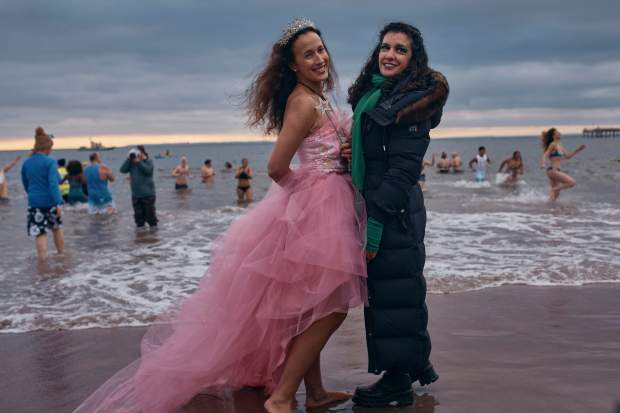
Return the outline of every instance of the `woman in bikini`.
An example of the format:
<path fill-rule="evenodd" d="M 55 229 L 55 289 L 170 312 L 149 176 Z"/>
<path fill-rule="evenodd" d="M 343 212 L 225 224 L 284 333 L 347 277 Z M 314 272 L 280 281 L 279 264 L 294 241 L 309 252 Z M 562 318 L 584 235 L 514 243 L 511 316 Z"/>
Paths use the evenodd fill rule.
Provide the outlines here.
<path fill-rule="evenodd" d="M 568 153 L 561 142 L 561 135 L 556 128 L 552 128 L 542 132 L 541 138 L 544 151 L 541 161 L 541 168 L 545 168 L 547 159 L 551 165 L 546 168 L 547 175 L 550 182 L 550 200 L 554 201 L 559 197 L 560 191 L 576 186 L 575 180 L 565 172 L 562 171 L 560 167 L 562 159 L 569 160 L 584 149 L 585 145 L 580 145 L 575 151 Z"/>
<path fill-rule="evenodd" d="M 235 178 L 238 179 L 237 194 L 239 203 L 248 202 L 253 202 L 253 193 L 250 182 L 253 177 L 253 173 L 252 169 L 249 165 L 248 159 L 244 158 L 243 157 L 241 166 L 238 167 L 236 171 Z"/>

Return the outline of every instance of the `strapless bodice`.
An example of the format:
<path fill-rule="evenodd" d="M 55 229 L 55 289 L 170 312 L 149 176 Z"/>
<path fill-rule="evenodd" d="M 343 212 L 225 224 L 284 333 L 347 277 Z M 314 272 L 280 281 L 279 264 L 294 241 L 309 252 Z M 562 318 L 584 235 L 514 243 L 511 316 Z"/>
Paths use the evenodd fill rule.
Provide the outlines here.
<path fill-rule="evenodd" d="M 346 173 L 348 169 L 347 165 L 340 156 L 340 151 L 341 139 L 350 140 L 350 118 L 343 114 L 337 113 L 331 113 L 329 119 L 325 114 L 322 124 L 308 135 L 301 144 L 298 150 L 298 155 L 301 167 L 314 169 L 327 173 Z M 338 137 L 337 130 L 340 130 L 341 138 Z"/>

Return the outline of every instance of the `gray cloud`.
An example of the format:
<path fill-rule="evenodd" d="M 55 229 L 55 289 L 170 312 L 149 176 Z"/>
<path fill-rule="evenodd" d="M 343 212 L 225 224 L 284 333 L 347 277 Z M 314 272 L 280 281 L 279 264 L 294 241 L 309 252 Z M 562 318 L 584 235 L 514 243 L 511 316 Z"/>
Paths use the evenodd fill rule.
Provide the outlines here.
<path fill-rule="evenodd" d="M 29 135 L 36 124 L 45 124 L 58 135 L 118 133 L 219 133 L 244 131 L 244 116 L 238 105 L 251 74 L 259 68 L 283 25 L 294 15 L 308 15 L 321 26 L 338 69 L 343 90 L 352 81 L 372 47 L 380 27 L 391 20 L 405 20 L 418 26 L 424 34 L 432 65 L 446 74 L 451 82 L 451 95 L 444 120 L 449 127 L 540 123 L 540 113 L 549 116 L 548 122 L 612 122 L 620 107 L 620 29 L 616 20 L 620 10 L 618 1 L 532 1 L 455 0 L 395 1 L 388 4 L 357 0 L 300 2 L 266 0 L 261 2 L 229 1 L 110 1 L 100 2 L 0 0 L 0 137 Z"/>

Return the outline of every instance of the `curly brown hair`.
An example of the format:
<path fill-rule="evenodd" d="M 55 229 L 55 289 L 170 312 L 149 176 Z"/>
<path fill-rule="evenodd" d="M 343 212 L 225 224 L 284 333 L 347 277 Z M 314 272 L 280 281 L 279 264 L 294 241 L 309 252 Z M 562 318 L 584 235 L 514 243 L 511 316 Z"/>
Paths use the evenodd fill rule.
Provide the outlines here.
<path fill-rule="evenodd" d="M 557 130 L 556 128 L 551 128 L 541 133 L 541 142 L 544 149 L 544 150 L 548 150 L 547 149 L 553 140 L 554 133 L 558 131 Z"/>
<path fill-rule="evenodd" d="M 391 32 L 404 34 L 410 39 L 412 48 L 412 56 L 407 67 L 400 75 L 386 81 L 382 87 L 384 93 L 390 93 L 396 85 L 400 84 L 402 80 L 409 79 L 406 83 L 405 89 L 422 89 L 427 87 L 432 80 L 432 75 L 433 71 L 428 65 L 428 56 L 424 46 L 422 34 L 418 29 L 409 24 L 401 22 L 393 22 L 386 25 L 379 33 L 377 44 L 371 53 L 357 78 L 348 90 L 348 97 L 347 102 L 355 108 L 360 99 L 372 88 L 372 75 L 380 73 L 378 58 L 382 41 L 385 35 Z"/>
<path fill-rule="evenodd" d="M 329 56 L 329 52 L 319 29 L 313 27 L 309 27 L 299 31 L 283 46 L 278 43 L 274 44 L 266 65 L 255 77 L 245 93 L 245 103 L 248 116 L 247 124 L 251 127 L 263 127 L 265 134 L 277 133 L 282 129 L 284 116 L 287 100 L 298 82 L 295 72 L 290 68 L 290 64 L 294 62 L 293 45 L 299 36 L 312 31 L 319 36 Z M 333 65 L 333 61 L 330 54 L 329 65 L 329 74 L 325 84 L 325 91 L 333 90 L 337 76 Z"/>

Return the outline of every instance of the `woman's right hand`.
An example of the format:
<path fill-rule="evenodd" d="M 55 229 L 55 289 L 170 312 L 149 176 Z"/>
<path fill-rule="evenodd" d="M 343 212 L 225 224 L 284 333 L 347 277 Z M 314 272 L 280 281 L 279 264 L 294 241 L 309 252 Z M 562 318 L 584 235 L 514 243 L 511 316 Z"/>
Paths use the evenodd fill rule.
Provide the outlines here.
<path fill-rule="evenodd" d="M 351 161 L 352 155 L 352 147 L 350 143 L 345 143 L 340 146 L 340 156 L 348 161 Z"/>

